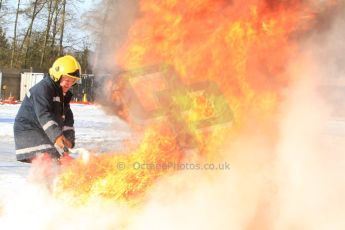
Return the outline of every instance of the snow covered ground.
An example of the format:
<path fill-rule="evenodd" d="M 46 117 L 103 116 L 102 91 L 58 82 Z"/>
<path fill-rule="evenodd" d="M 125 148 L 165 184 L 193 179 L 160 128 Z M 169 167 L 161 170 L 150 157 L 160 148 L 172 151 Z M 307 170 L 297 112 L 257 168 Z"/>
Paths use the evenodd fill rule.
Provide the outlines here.
<path fill-rule="evenodd" d="M 93 105 L 83 105 L 73 104 L 72 109 L 74 113 L 76 136 L 77 139 L 75 148 L 83 148 L 94 151 L 99 153 L 120 150 L 124 140 L 131 138 L 129 129 L 126 124 L 116 117 L 105 114 L 100 107 Z M 13 127 L 14 119 L 20 105 L 6 105 L 0 105 L 0 189 L 24 181 L 28 174 L 30 164 L 22 163 L 15 160 L 15 154 L 13 134 Z M 339 118 L 335 118 L 326 123 L 324 131 L 326 148 L 330 146 L 337 145 L 338 142 L 343 143 L 345 139 L 345 119 Z"/>
<path fill-rule="evenodd" d="M 90 105 L 84 105 L 72 104 L 72 110 L 74 113 L 76 136 L 76 144 L 75 148 L 83 148 L 100 152 L 106 152 L 120 150 L 122 145 L 122 142 L 130 137 L 130 133 L 126 124 L 116 117 L 107 115 L 98 106 Z M 11 186 L 25 181 L 29 170 L 30 164 L 19 162 L 15 160 L 15 153 L 13 133 L 13 125 L 15 117 L 20 105 L 6 105 L 0 105 L 0 190 L 5 188 L 9 190 Z"/>
<path fill-rule="evenodd" d="M 231 229 L 245 229 L 239 226 L 246 222 L 247 214 L 251 224 L 252 210 L 256 210 L 256 205 L 263 201 L 265 206 L 257 212 L 265 211 L 275 213 L 278 209 L 282 215 L 278 217 L 277 227 L 270 229 L 285 229 L 281 226 L 292 226 L 290 220 L 303 221 L 305 225 L 296 225 L 298 229 L 328 229 L 344 229 L 342 212 L 344 205 L 343 196 L 345 189 L 342 175 L 345 164 L 343 153 L 345 142 L 345 119 L 341 116 L 329 118 L 312 120 L 314 110 L 302 113 L 292 113 L 283 126 L 284 132 L 276 151 L 276 159 L 272 162 L 264 162 L 270 151 L 254 140 L 239 142 L 239 158 L 229 158 L 232 167 L 230 171 L 218 172 L 216 179 L 212 182 L 200 171 L 184 171 L 158 183 L 151 199 L 136 216 L 130 211 L 115 204 L 97 200 L 84 207 L 69 206 L 55 199 L 43 189 L 38 188 L 27 182 L 29 164 L 17 162 L 15 158 L 12 127 L 19 105 L 0 105 L 0 229 L 166 229 L 166 225 L 173 229 L 229 229 L 225 226 L 236 226 Z M 123 140 L 134 139 L 126 124 L 115 117 L 107 115 L 97 106 L 83 105 L 73 105 L 77 140 L 76 147 L 103 152 L 124 149 Z M 315 221 L 319 218 L 320 210 L 326 210 L 322 215 L 320 226 L 316 228 Z M 272 174 L 272 166 L 276 167 Z M 210 214 L 209 210 L 217 210 Z"/>

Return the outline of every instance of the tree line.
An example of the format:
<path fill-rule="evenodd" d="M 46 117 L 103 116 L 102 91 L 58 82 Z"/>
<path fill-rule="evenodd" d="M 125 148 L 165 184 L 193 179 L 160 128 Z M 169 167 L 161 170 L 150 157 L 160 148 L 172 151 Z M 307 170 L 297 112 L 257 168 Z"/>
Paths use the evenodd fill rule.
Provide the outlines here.
<path fill-rule="evenodd" d="M 78 4 L 82 0 L 0 0 L 0 69 L 6 68 L 25 69 L 32 69 L 35 71 L 41 71 L 46 72 L 56 58 L 67 53 L 74 55 L 79 60 L 82 67 L 83 73 L 90 73 L 91 71 L 88 62 L 88 58 L 90 54 L 89 44 L 85 41 L 81 41 L 80 37 L 76 39 L 73 33 L 77 33 L 78 29 L 74 22 L 78 20 L 74 16 L 78 8 Z M 68 38 L 67 33 L 71 35 Z"/>

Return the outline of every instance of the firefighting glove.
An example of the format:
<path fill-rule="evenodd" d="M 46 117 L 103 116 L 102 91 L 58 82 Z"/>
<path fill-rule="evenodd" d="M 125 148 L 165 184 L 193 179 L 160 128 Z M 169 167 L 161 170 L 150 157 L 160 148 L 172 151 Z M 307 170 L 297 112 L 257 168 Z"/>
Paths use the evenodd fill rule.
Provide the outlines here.
<path fill-rule="evenodd" d="M 63 132 L 63 136 L 64 135 L 66 139 L 70 141 L 72 145 L 70 148 L 74 148 L 75 144 L 75 143 L 74 139 L 75 141 L 74 131 L 70 130 L 67 130 Z"/>
<path fill-rule="evenodd" d="M 60 136 L 56 138 L 55 145 L 56 146 L 62 149 L 64 149 L 66 147 L 71 148 L 73 147 L 71 142 L 63 135 L 60 135 Z"/>

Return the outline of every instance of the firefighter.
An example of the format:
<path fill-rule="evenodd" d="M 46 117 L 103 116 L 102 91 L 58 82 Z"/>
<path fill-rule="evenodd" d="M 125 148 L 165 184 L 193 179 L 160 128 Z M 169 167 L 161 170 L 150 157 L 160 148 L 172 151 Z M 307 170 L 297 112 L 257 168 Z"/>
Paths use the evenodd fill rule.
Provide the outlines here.
<path fill-rule="evenodd" d="M 70 55 L 66 55 L 55 60 L 52 66 L 49 70 L 49 75 L 45 76 L 42 80 L 31 88 L 22 102 L 15 119 L 14 126 L 14 135 L 16 154 L 16 160 L 30 163 L 37 159 L 59 159 L 68 152 L 68 148 L 73 148 L 75 144 L 74 120 L 70 105 L 72 94 L 69 90 L 76 82 L 80 77 L 81 70 L 80 65 L 76 59 Z"/>

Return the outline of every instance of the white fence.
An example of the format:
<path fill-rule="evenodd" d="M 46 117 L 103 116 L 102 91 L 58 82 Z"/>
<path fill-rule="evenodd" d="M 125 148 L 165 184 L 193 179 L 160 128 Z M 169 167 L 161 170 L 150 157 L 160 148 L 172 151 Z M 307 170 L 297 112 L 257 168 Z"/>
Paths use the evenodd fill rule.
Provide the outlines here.
<path fill-rule="evenodd" d="M 0 72 L 0 99 L 2 99 L 2 72 Z"/>
<path fill-rule="evenodd" d="M 43 79 L 44 75 L 44 73 L 39 73 L 25 72 L 21 74 L 21 78 L 20 95 L 20 101 L 22 101 L 29 90 L 30 88 Z"/>

